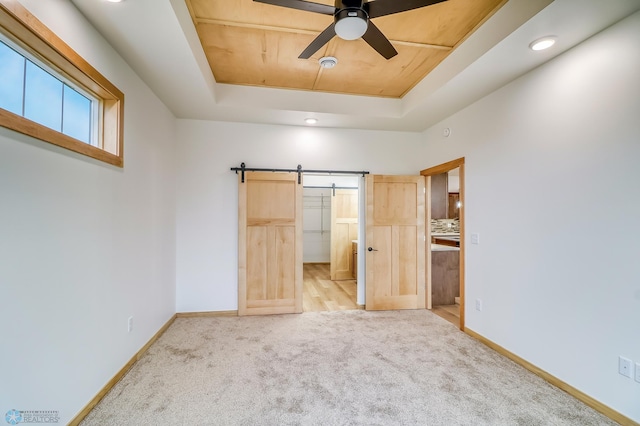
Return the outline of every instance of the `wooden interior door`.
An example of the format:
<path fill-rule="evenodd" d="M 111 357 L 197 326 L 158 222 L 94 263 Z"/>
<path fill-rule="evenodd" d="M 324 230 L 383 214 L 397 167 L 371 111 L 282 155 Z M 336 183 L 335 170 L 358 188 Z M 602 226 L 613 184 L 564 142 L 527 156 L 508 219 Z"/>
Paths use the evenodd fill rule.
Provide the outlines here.
<path fill-rule="evenodd" d="M 357 239 L 358 223 L 358 191 L 354 189 L 336 189 L 331 199 L 331 221 L 330 276 L 331 280 L 341 280 L 354 279 L 353 273 L 355 268 L 352 249 L 352 241 Z"/>
<path fill-rule="evenodd" d="M 367 198 L 366 227 L 366 310 L 420 309 L 425 308 L 425 178 L 421 176 L 394 176 L 368 175 L 366 183 Z"/>
<path fill-rule="evenodd" d="M 239 290 L 238 315 L 255 315 L 293 313 L 302 313 L 302 185 L 298 183 L 298 175 L 294 173 L 244 172 L 244 183 L 239 175 L 239 264 L 238 278 Z"/>

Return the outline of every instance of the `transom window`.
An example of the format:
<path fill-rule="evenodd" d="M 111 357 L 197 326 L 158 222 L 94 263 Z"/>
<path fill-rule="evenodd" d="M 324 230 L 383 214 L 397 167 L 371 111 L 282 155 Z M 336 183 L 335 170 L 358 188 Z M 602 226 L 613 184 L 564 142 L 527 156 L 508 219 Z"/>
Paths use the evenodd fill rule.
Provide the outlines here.
<path fill-rule="evenodd" d="M 38 20 L 23 6 L 13 0 L 0 0 L 0 125 L 33 137 L 117 166 L 123 167 L 123 129 L 124 95 L 112 84 Z"/>
<path fill-rule="evenodd" d="M 0 81 L 0 107 L 8 111 L 86 143 L 97 146 L 96 136 L 98 100 L 84 91 L 75 88 L 61 76 L 57 75 L 32 59 L 28 59 L 26 52 L 20 52 L 6 40 L 0 39 L 0 73 L 3 77 Z"/>

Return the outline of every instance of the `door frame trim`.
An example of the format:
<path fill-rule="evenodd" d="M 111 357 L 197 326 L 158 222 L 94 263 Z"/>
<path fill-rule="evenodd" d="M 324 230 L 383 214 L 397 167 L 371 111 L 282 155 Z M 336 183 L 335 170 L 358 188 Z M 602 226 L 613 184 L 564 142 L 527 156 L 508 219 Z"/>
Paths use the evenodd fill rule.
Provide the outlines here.
<path fill-rule="evenodd" d="M 461 206 L 459 214 L 460 224 L 460 245 L 459 268 L 460 290 L 460 322 L 459 326 L 460 330 L 464 331 L 465 325 L 465 218 L 465 178 L 465 156 L 439 165 L 422 170 L 420 174 L 427 177 L 427 186 L 429 192 L 430 188 L 430 177 L 439 174 L 444 173 L 459 167 L 460 168 L 459 175 L 460 184 L 459 193 Z M 432 270 L 430 261 L 431 255 L 431 231 L 430 227 L 431 211 L 431 197 L 429 193 L 427 197 L 426 213 L 426 219 L 429 226 L 427 226 L 427 244 L 425 248 L 426 258 L 425 262 L 429 267 L 424 270 L 428 270 L 427 277 L 427 290 L 430 297 L 431 289 L 431 272 Z M 428 308 L 431 308 L 430 303 Z"/>

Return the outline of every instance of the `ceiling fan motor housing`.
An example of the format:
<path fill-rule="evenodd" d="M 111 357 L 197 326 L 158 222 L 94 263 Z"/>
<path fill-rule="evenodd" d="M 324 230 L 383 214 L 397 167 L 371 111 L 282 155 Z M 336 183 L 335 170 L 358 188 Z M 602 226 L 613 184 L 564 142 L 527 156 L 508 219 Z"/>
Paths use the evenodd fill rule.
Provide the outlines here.
<path fill-rule="evenodd" d="M 336 0 L 335 2 L 335 6 L 336 10 L 338 10 L 352 8 L 362 9 L 364 4 L 363 0 Z"/>
<path fill-rule="evenodd" d="M 345 40 L 354 40 L 360 38 L 366 32 L 368 25 L 368 15 L 362 8 L 346 8 L 340 10 L 334 15 L 335 23 L 335 33 L 341 38 Z"/>

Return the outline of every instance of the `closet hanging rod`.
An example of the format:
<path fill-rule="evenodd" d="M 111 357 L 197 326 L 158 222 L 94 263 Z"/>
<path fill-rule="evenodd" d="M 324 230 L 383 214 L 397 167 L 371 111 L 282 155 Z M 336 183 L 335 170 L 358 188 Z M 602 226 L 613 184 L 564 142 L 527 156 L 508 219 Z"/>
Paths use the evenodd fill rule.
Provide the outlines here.
<path fill-rule="evenodd" d="M 356 187 L 336 186 L 303 186 L 303 188 L 308 189 L 352 189 L 356 190 L 360 188 Z"/>
<path fill-rule="evenodd" d="M 296 169 L 286 169 L 264 168 L 249 168 L 245 166 L 245 163 L 241 163 L 241 167 L 233 167 L 229 170 L 237 172 L 236 174 L 240 171 L 242 175 L 241 183 L 245 183 L 244 174 L 247 171 L 277 172 L 298 173 L 298 184 L 301 184 L 301 173 L 331 174 L 355 174 L 364 176 L 370 173 L 367 171 L 352 171 L 330 170 L 303 170 L 301 165 L 298 165 Z"/>
<path fill-rule="evenodd" d="M 336 186 L 334 182 L 331 186 L 303 186 L 303 188 L 325 189 L 331 189 L 332 191 L 332 195 L 335 196 L 336 194 L 336 189 L 358 190 L 360 188 L 356 187 L 342 187 Z"/>

